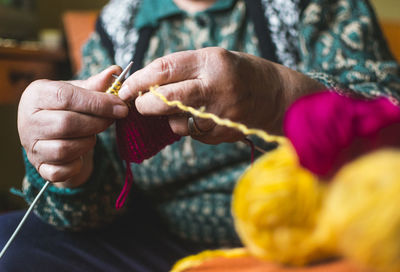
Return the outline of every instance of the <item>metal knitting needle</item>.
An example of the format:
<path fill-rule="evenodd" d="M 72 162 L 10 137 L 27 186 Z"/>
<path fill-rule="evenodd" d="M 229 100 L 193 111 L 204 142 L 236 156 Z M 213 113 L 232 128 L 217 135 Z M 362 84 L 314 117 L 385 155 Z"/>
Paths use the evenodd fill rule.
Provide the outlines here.
<path fill-rule="evenodd" d="M 112 85 L 106 92 L 107 93 L 113 94 L 118 96 L 118 93 L 122 85 L 122 83 L 125 79 L 125 77 L 131 68 L 133 64 L 132 60 L 128 65 L 122 72 L 114 82 Z"/>
<path fill-rule="evenodd" d="M 50 183 L 51 182 L 47 181 L 46 182 L 31 204 L 29 208 L 22 219 L 12 235 L 7 242 L 0 253 L 0 259 L 2 258 L 8 248 L 19 232 L 21 228 L 32 211 L 37 202 L 41 196 L 45 191 L 50 184 Z M 112 85 L 106 92 L 107 93 L 118 95 L 118 92 L 121 87 L 122 83 L 133 64 L 131 61 L 128 65 L 118 77 L 114 82 Z"/>
<path fill-rule="evenodd" d="M 2 250 L 0 254 L 0 259 L 2 258 L 9 246 L 12 242 L 20 230 L 22 226 L 25 222 L 27 218 L 32 211 L 37 202 L 41 196 L 50 184 L 50 183 L 51 182 L 47 181 L 46 182 L 32 203 L 17 227 L 12 235 Z"/>

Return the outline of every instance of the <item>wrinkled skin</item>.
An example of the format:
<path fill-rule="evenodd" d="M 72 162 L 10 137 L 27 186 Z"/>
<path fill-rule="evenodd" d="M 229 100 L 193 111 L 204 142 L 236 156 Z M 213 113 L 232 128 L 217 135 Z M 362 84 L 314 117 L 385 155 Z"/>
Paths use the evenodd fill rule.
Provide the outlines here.
<path fill-rule="evenodd" d="M 120 92 L 120 98 L 113 95 L 103 93 L 113 82 L 112 74 L 121 73 L 121 67 L 113 66 L 99 74 L 83 81 L 62 82 L 43 80 L 33 82 L 24 92 L 19 105 L 18 120 L 18 129 L 21 142 L 27 153 L 28 158 L 44 179 L 57 183 L 61 187 L 76 187 L 87 181 L 93 169 L 93 150 L 95 143 L 95 135 L 110 126 L 115 119 L 127 116 L 128 108 L 124 102 L 135 100 L 135 104 L 139 112 L 144 115 L 167 115 L 173 132 L 183 136 L 188 135 L 188 115 L 175 108 L 169 107 L 154 95 L 146 91 L 150 86 L 159 85 L 159 91 L 170 100 L 179 100 L 185 104 L 197 108 L 204 107 L 206 111 L 231 120 L 242 123 L 251 128 L 260 128 L 274 134 L 281 133 L 283 115 L 289 104 L 300 96 L 322 89 L 322 85 L 302 74 L 280 65 L 248 54 L 229 51 L 217 47 L 174 53 L 155 60 L 144 68 L 136 72 L 125 81 Z M 217 125 L 209 120 L 195 119 L 197 127 L 207 133 L 193 138 L 205 143 L 212 144 L 242 140 L 244 136 L 238 131 Z"/>
<path fill-rule="evenodd" d="M 28 159 L 35 167 L 43 178 L 52 182 L 67 181 L 59 185 L 71 187 L 77 186 L 85 182 L 91 174 L 93 166 L 93 150 L 96 140 L 96 134 L 106 129 L 117 118 L 121 118 L 127 115 L 128 108 L 124 102 L 114 95 L 102 93 L 109 87 L 113 80 L 111 74 L 122 72 L 119 66 L 113 66 L 101 73 L 83 81 L 73 81 L 67 82 L 59 81 L 39 80 L 30 84 L 24 92 L 19 103 L 18 118 L 18 129 L 21 143 L 26 151 Z"/>
<path fill-rule="evenodd" d="M 280 65 L 248 54 L 230 51 L 215 47 L 197 50 L 174 53 L 156 60 L 132 75 L 125 81 L 120 92 L 120 97 L 126 101 L 135 99 L 136 107 L 141 114 L 148 115 L 168 115 L 171 128 L 174 132 L 183 136 L 188 135 L 187 114 L 183 114 L 177 107 L 170 107 L 151 93 L 145 92 L 150 86 L 161 85 L 157 90 L 169 100 L 178 100 L 187 105 L 197 108 L 204 107 L 207 112 L 213 113 L 220 117 L 242 123 L 249 127 L 262 129 L 274 134 L 281 134 L 283 115 L 288 105 L 301 96 L 323 88 L 320 84 L 302 74 Z M 196 123 L 199 129 L 206 131 L 205 135 L 195 137 L 196 139 L 209 144 L 238 141 L 245 137 L 239 132 L 225 127 L 217 126 L 212 121 L 197 118 Z M 143 91 L 143 95 L 137 96 Z"/>

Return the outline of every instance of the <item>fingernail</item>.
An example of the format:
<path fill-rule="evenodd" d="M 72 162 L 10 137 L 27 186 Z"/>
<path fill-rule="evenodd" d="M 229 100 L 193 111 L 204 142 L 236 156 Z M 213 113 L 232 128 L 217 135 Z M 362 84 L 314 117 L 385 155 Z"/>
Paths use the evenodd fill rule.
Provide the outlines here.
<path fill-rule="evenodd" d="M 118 96 L 123 100 L 125 101 L 129 99 L 129 86 L 127 85 L 123 85 L 119 92 L 118 91 Z"/>
<path fill-rule="evenodd" d="M 125 105 L 115 105 L 113 108 L 113 115 L 117 117 L 123 118 L 124 117 L 128 114 L 128 107 Z"/>

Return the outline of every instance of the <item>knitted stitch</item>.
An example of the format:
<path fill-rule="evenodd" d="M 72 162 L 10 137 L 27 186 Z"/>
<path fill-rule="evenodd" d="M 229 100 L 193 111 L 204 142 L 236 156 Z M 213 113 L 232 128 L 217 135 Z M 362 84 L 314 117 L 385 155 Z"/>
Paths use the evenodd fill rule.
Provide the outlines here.
<path fill-rule="evenodd" d="M 117 121 L 117 130 L 118 148 L 122 159 L 128 162 L 140 163 L 144 160 L 153 156 L 166 146 L 180 139 L 180 135 L 174 134 L 169 125 L 167 116 L 144 116 L 139 113 L 134 105 L 131 105 L 129 113 L 126 118 Z"/>
<path fill-rule="evenodd" d="M 140 163 L 156 154 L 166 146 L 178 141 L 181 137 L 173 132 L 170 127 L 166 116 L 144 116 L 139 113 L 133 103 L 131 103 L 129 113 L 127 117 L 116 122 L 117 138 L 118 149 L 120 156 L 126 163 L 126 173 L 125 184 L 121 193 L 116 202 L 116 208 L 120 209 L 123 205 L 130 190 L 133 182 L 133 176 L 129 162 Z"/>

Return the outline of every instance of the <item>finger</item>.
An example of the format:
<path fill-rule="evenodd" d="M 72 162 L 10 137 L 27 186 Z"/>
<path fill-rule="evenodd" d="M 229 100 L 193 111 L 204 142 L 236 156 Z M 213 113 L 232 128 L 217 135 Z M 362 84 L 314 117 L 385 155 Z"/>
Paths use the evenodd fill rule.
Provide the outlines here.
<path fill-rule="evenodd" d="M 51 182 L 61 182 L 67 180 L 72 177 L 79 174 L 82 168 L 83 164 L 83 160 L 80 158 L 62 165 L 50 164 L 44 163 L 38 166 L 38 173 L 46 180 L 50 181 Z"/>
<path fill-rule="evenodd" d="M 64 139 L 52 140 L 38 140 L 34 146 L 32 152 L 35 158 L 40 158 L 41 161 L 35 163 L 38 165 L 41 163 L 56 164 L 60 164 L 69 162 L 77 159 L 85 154 L 95 146 L 96 140 L 96 136 L 90 136 L 88 137 L 65 140 Z"/>
<path fill-rule="evenodd" d="M 112 65 L 100 73 L 93 76 L 85 80 L 77 80 L 69 81 L 71 84 L 81 88 L 99 92 L 105 92 L 112 84 L 115 80 L 116 79 L 112 76 L 113 74 L 118 75 L 122 72 L 122 68 L 121 67 L 116 65 Z"/>
<path fill-rule="evenodd" d="M 211 131 L 216 125 L 216 123 L 212 120 L 211 119 L 199 118 L 195 116 L 193 116 L 195 125 L 198 129 L 199 130 L 205 133 Z"/>
<path fill-rule="evenodd" d="M 170 115 L 168 119 L 169 120 L 169 124 L 171 128 L 171 129 L 174 133 L 182 136 L 186 136 L 189 135 L 188 126 L 187 124 L 188 116 L 187 114 L 173 114 L 175 115 Z"/>
<path fill-rule="evenodd" d="M 229 128 L 222 126 L 217 126 L 212 120 L 206 119 L 195 118 L 197 127 L 200 120 L 209 124 L 212 123 L 211 127 L 206 131 L 204 131 L 204 135 L 198 136 L 193 136 L 189 134 L 188 121 L 188 115 L 183 113 L 180 114 L 169 115 L 169 124 L 173 132 L 179 135 L 184 136 L 191 136 L 192 138 L 207 144 L 219 144 L 225 142 L 234 142 L 243 140 L 246 137 L 241 132 L 235 129 Z"/>
<path fill-rule="evenodd" d="M 63 139 L 87 137 L 97 134 L 105 130 L 112 124 L 113 120 L 90 115 L 67 111 L 52 111 L 44 110 L 35 113 L 37 122 L 31 129 L 33 135 L 36 135 L 37 139 Z"/>
<path fill-rule="evenodd" d="M 195 108 L 199 108 L 206 105 L 207 99 L 205 94 L 206 92 L 200 79 L 194 79 L 192 80 L 187 80 L 177 83 L 173 83 L 166 85 L 160 86 L 156 91 L 163 95 L 168 101 L 179 101 L 185 105 L 190 106 Z M 163 101 L 152 93 L 148 92 L 136 98 L 135 103 L 136 107 L 139 112 L 144 115 L 168 115 L 175 114 L 182 111 L 177 107 L 170 106 Z"/>
<path fill-rule="evenodd" d="M 83 161 L 80 173 L 77 175 L 72 176 L 66 180 L 62 181 L 63 182 L 54 183 L 54 186 L 61 188 L 74 188 L 80 186 L 88 181 L 88 179 L 92 173 L 93 171 L 93 154 L 94 154 L 93 150 L 92 150 L 79 158 Z"/>
<path fill-rule="evenodd" d="M 139 92 L 147 90 L 151 86 L 158 85 L 162 85 L 195 78 L 199 75 L 201 64 L 199 64 L 199 58 L 195 51 L 184 51 L 171 54 L 157 59 L 145 67 L 132 74 L 124 83 L 119 93 L 119 97 L 124 101 L 128 101 L 132 100 L 138 96 Z"/>
<path fill-rule="evenodd" d="M 236 142 L 245 139 L 245 134 L 244 136 L 241 132 L 231 128 L 229 128 L 222 126 L 215 126 L 215 127 L 203 135 L 199 136 L 193 136 L 191 137 L 201 142 L 214 145 L 226 142 Z"/>
<path fill-rule="evenodd" d="M 44 80 L 38 80 L 29 86 L 28 98 L 25 98 L 26 101 L 30 101 L 36 110 L 65 110 L 78 112 L 109 118 L 122 118 L 126 116 L 128 112 L 128 108 L 124 102 L 114 95 L 91 91 L 78 87 L 66 82 L 60 82 Z"/>
<path fill-rule="evenodd" d="M 186 136 L 190 135 L 189 125 L 188 123 L 188 119 L 190 115 L 186 113 L 182 113 L 178 114 L 170 115 L 168 119 L 171 129 L 174 133 L 182 136 Z M 214 122 L 212 120 L 208 119 L 202 119 L 196 118 L 194 117 L 196 121 L 195 122 L 196 127 L 201 131 L 204 132 L 205 135 L 210 134 L 211 130 L 216 126 Z M 202 124 L 204 129 L 201 129 L 199 125 L 197 120 L 200 120 L 204 122 Z"/>

